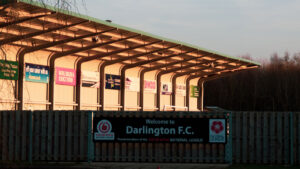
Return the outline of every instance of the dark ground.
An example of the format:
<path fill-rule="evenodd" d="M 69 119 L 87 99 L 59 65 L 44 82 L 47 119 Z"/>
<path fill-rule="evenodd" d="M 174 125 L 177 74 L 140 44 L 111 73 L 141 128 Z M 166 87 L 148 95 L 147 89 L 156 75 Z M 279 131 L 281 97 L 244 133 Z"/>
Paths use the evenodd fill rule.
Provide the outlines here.
<path fill-rule="evenodd" d="M 77 163 L 79 164 L 73 163 L 34 163 L 33 165 L 25 164 L 21 164 L 12 163 L 8 164 L 0 164 L 0 168 L 3 169 L 224 169 L 229 167 L 229 165 L 227 164 L 192 164 L 172 163 L 90 163 L 92 164 L 84 163 Z"/>
<path fill-rule="evenodd" d="M 56 163 L 51 162 L 47 163 L 34 163 L 33 165 L 21 163 L 0 163 L 0 169 L 300 169 L 300 166 L 291 166 L 269 165 L 260 165 L 244 164 L 240 165 L 234 164 L 236 165 L 222 164 L 194 164 L 172 163 L 118 163 L 109 163 L 105 162 L 101 163 L 90 163 L 92 164 L 84 163 Z"/>

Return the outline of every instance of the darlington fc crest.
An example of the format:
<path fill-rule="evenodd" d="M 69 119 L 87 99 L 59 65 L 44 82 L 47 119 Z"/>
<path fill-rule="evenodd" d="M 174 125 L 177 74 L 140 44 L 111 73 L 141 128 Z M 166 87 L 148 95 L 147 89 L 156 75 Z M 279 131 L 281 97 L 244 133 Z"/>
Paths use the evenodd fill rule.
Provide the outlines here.
<path fill-rule="evenodd" d="M 104 119 L 100 121 L 99 121 L 97 125 L 97 131 L 99 132 L 94 133 L 94 140 L 114 140 L 115 136 L 113 132 L 111 132 L 112 130 L 112 123 L 111 125 L 110 121 Z"/>

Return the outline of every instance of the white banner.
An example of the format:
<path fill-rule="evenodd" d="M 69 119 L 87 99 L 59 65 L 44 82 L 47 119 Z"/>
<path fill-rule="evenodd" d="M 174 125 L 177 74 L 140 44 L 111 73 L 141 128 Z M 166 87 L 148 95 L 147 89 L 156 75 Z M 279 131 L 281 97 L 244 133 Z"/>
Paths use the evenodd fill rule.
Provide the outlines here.
<path fill-rule="evenodd" d="M 84 87 L 88 87 L 99 88 L 100 82 L 99 72 L 86 71 L 82 71 L 81 74 L 81 78 L 82 86 Z"/>
<path fill-rule="evenodd" d="M 186 85 L 182 84 L 176 84 L 176 94 L 182 96 L 186 96 Z"/>
<path fill-rule="evenodd" d="M 163 95 L 171 95 L 172 93 L 172 84 L 170 83 L 162 83 L 161 90 Z"/>
<path fill-rule="evenodd" d="M 154 80 L 144 80 L 144 92 L 152 93 L 156 93 L 156 81 Z"/>
<path fill-rule="evenodd" d="M 138 92 L 140 87 L 139 80 L 139 78 L 131 77 L 126 77 L 125 88 L 127 89 L 125 90 L 134 91 Z"/>

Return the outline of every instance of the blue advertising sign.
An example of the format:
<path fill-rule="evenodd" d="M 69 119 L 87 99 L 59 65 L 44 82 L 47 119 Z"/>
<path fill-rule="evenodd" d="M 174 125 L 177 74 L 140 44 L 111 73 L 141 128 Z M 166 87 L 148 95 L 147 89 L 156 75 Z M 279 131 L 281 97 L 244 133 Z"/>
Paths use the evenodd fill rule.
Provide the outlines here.
<path fill-rule="evenodd" d="M 107 89 L 111 89 L 120 90 L 120 76 L 118 75 L 106 74 L 105 87 Z"/>
<path fill-rule="evenodd" d="M 38 65 L 26 63 L 25 66 L 25 80 L 28 81 L 34 82 L 47 83 L 49 82 L 49 68 L 48 66 Z"/>

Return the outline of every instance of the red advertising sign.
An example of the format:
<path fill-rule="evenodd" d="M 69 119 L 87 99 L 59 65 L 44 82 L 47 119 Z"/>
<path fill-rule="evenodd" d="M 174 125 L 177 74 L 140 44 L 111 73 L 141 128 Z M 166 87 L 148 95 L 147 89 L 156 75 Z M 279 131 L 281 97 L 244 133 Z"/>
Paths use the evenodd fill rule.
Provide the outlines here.
<path fill-rule="evenodd" d="M 76 71 L 73 69 L 64 68 L 56 67 L 56 84 L 66 85 L 75 86 L 76 84 Z"/>
<path fill-rule="evenodd" d="M 144 80 L 144 92 L 152 93 L 156 93 L 156 81 L 152 80 Z"/>

